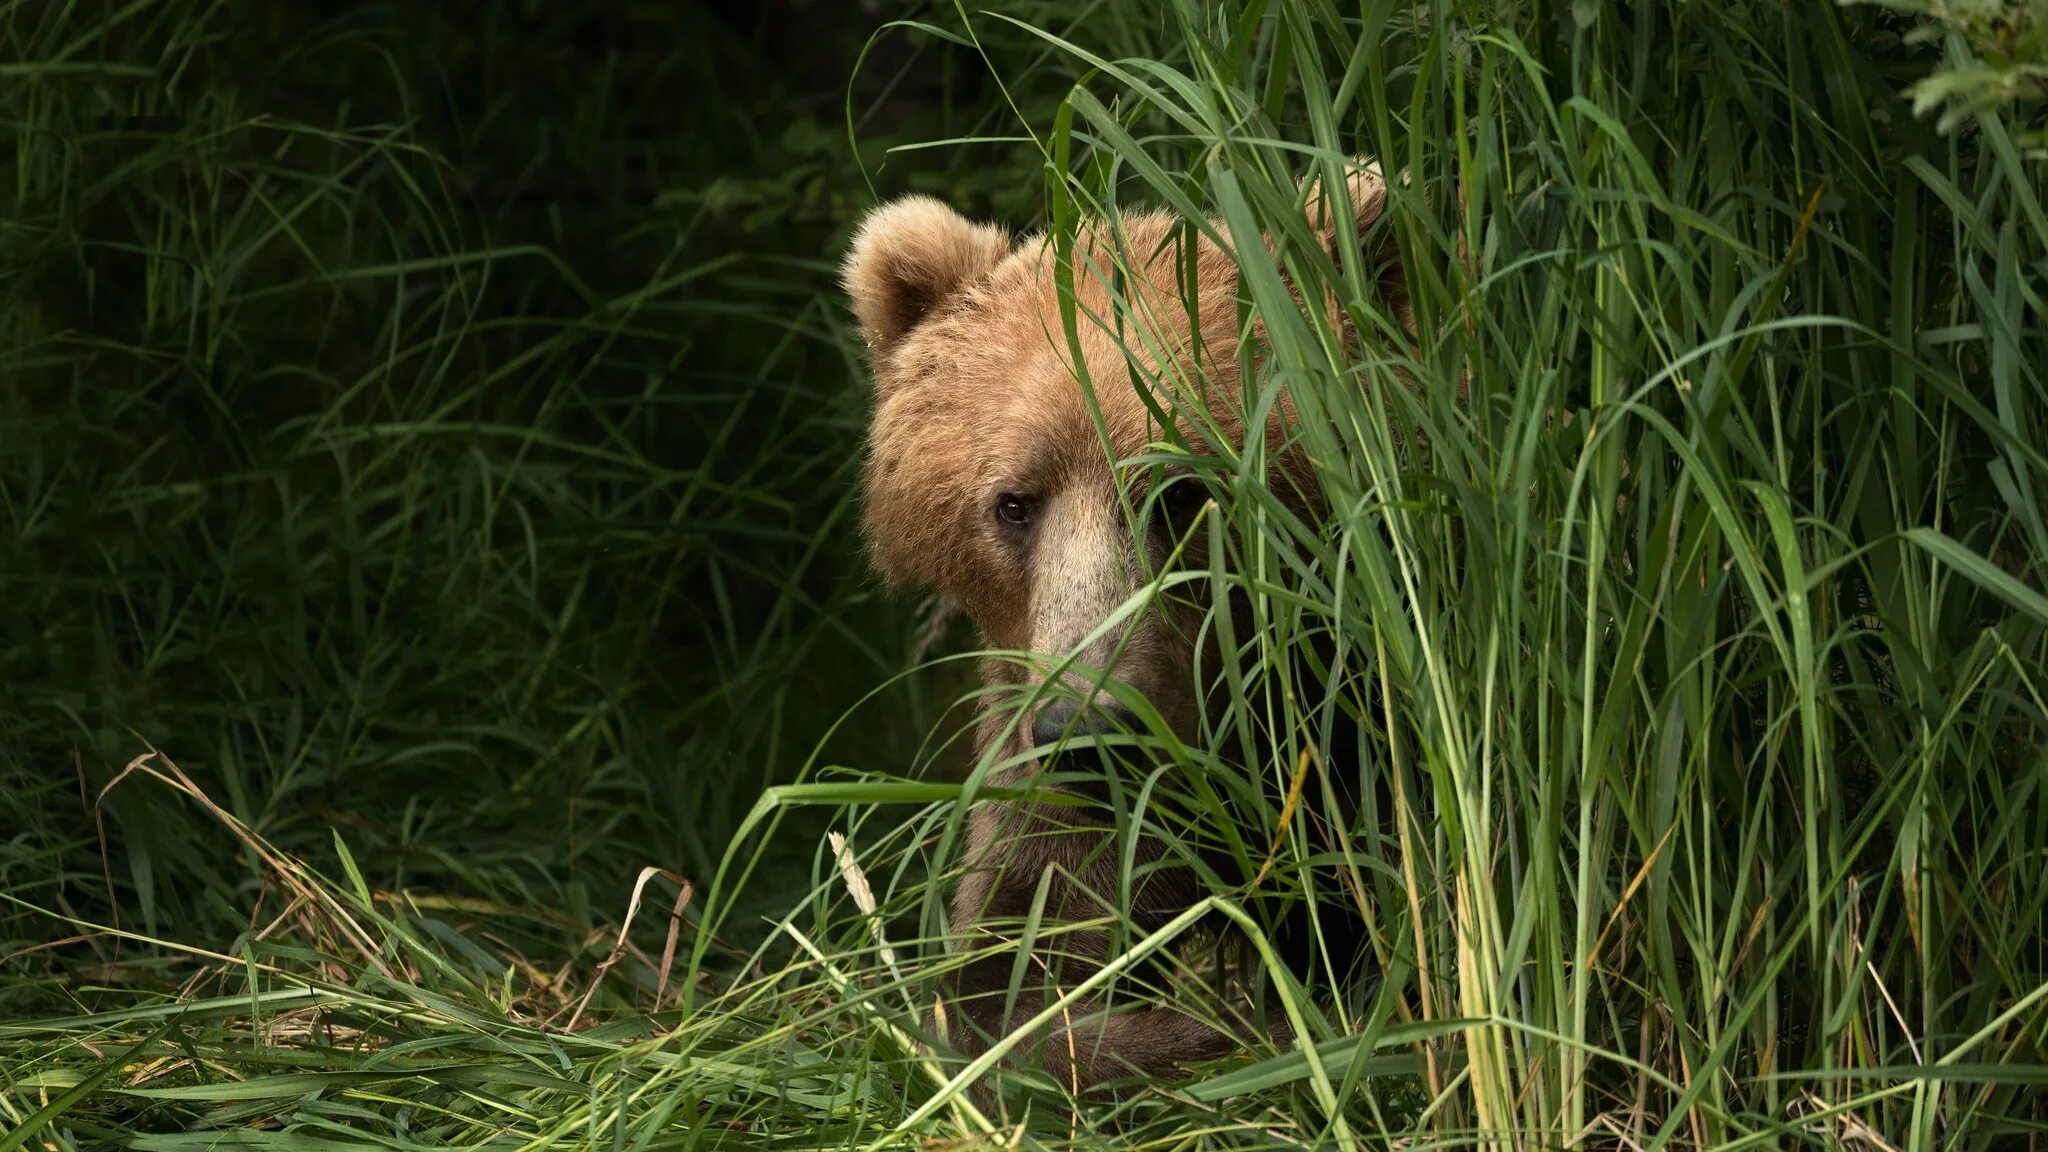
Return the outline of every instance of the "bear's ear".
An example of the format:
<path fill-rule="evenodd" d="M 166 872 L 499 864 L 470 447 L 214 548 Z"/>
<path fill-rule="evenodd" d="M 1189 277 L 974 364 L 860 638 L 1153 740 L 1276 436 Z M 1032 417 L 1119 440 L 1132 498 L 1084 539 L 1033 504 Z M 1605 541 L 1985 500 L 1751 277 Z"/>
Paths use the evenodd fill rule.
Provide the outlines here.
<path fill-rule="evenodd" d="M 1308 218 L 1332 259 L 1342 268 L 1342 244 L 1370 244 L 1364 251 L 1368 275 L 1373 277 L 1397 321 L 1405 328 L 1413 330 L 1412 312 L 1400 263 L 1398 249 L 1389 229 L 1376 229 L 1388 205 L 1388 189 L 1378 163 L 1360 158 L 1346 169 L 1346 189 L 1353 231 L 1339 235 L 1344 225 L 1338 206 L 1325 196 L 1324 186 L 1317 175 L 1309 176 L 1306 188 Z"/>
<path fill-rule="evenodd" d="M 971 222 L 940 201 L 926 196 L 906 196 L 874 209 L 859 227 L 842 268 L 842 281 L 874 361 L 879 365 L 894 345 L 951 296 L 995 267 L 1010 252 L 1010 243 L 1001 229 Z"/>
<path fill-rule="evenodd" d="M 1377 222 L 1385 210 L 1388 192 L 1377 162 L 1360 160 L 1354 162 L 1346 171 L 1346 189 L 1353 219 L 1359 234 L 1363 235 Z M 1340 226 L 1337 206 L 1326 199 L 1319 171 L 1310 175 L 1305 183 L 1309 218 L 1322 236 L 1332 237 Z"/>

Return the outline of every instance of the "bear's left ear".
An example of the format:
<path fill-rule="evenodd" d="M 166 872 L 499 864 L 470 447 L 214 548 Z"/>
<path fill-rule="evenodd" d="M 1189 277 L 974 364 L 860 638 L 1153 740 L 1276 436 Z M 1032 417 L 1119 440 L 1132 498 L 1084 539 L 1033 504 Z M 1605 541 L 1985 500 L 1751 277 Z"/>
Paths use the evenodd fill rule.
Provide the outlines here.
<path fill-rule="evenodd" d="M 991 270 L 1010 252 L 1010 242 L 999 228 L 973 223 L 936 199 L 919 195 L 900 198 L 872 211 L 857 231 L 842 269 L 842 281 L 875 363 L 880 364 L 898 341 L 956 293 Z"/>
<path fill-rule="evenodd" d="M 1366 233 L 1378 220 L 1386 206 L 1388 191 L 1378 163 L 1359 159 L 1346 170 L 1346 189 L 1354 222 L 1360 234 Z M 1339 225 L 1336 215 L 1336 205 L 1327 201 L 1319 174 L 1313 174 L 1305 181 L 1308 197 L 1308 216 L 1321 235 L 1333 236 Z"/>
<path fill-rule="evenodd" d="M 1373 275 L 1382 294 L 1401 326 L 1411 330 L 1415 327 L 1396 245 L 1390 232 L 1381 229 L 1375 238 L 1374 231 L 1388 205 L 1388 189 L 1378 163 L 1361 159 L 1354 162 L 1346 171 L 1346 189 L 1354 231 L 1340 234 L 1343 224 L 1337 206 L 1325 196 L 1322 182 L 1312 175 L 1307 190 L 1307 215 L 1330 256 L 1341 267 L 1342 255 L 1339 249 L 1345 243 L 1372 243 L 1365 253 L 1368 272 Z"/>

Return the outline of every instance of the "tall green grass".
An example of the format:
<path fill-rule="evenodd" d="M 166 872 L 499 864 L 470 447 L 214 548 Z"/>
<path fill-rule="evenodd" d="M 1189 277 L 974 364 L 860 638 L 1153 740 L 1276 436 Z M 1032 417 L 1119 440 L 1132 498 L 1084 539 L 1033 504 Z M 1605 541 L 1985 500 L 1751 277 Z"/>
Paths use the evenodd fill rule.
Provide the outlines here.
<path fill-rule="evenodd" d="M 1192 573 L 1246 594 L 1250 617 L 1216 616 L 1234 708 L 1119 815 L 1128 877 L 1134 836 L 1234 848 L 1249 880 L 1214 875 L 1221 909 L 1276 895 L 1366 920 L 1371 964 L 1361 999 L 1353 955 L 1324 952 L 1314 984 L 1277 993 L 1314 1046 L 1188 1091 L 1280 1140 L 1353 1142 L 1381 1132 L 1488 1145 L 1995 1147 L 2042 1138 L 2048 986 L 2048 823 L 2044 823 L 2044 388 L 2042 161 L 2014 141 L 2039 106 L 1985 107 L 1945 137 L 1911 114 L 1899 88 L 1940 59 L 1900 40 L 1906 25 L 1875 9 L 1677 6 L 1525 12 L 1482 5 L 1366 6 L 1361 18 L 1312 5 L 1175 10 L 1152 57 L 1112 59 L 1046 34 L 1095 70 L 1045 132 L 1054 242 L 1125 203 L 1165 204 L 1280 243 L 1238 249 L 1245 302 L 1266 324 L 1256 379 L 1303 404 L 1298 446 L 1315 461 L 1328 521 L 1303 525 L 1274 494 L 1265 458 L 1215 443 L 1177 444 L 1222 497 L 1214 548 Z M 1301 219 L 1303 174 L 1334 181 L 1361 152 L 1397 174 L 1393 208 L 1375 235 L 1393 244 L 1417 319 L 1413 338 L 1393 322 L 1367 243 L 1332 265 Z M 1126 1121 L 1166 1142 L 1219 1118 L 1138 1104 Z M 1143 345 L 1160 320 L 1132 301 L 1114 316 L 1075 315 Z M 1265 764 L 1217 758 L 1253 729 L 1286 734 Z M 1295 301 L 1329 289 L 1365 348 Z M 1331 762 L 1340 729 L 1368 732 L 1353 761 Z M 1096 389 L 1151 385 L 1142 358 Z M 1298 656 L 1325 644 L 1335 659 L 1298 680 Z M 938 810 L 942 862 L 959 815 Z M 1131 945 L 1162 949 L 1193 919 Z M 1305 815 L 1290 819 L 1283 798 L 1305 784 Z M 1419 1080 L 1424 1106 L 1391 1110 Z M 1111 974 L 1140 998 L 1174 996 Z M 920 931 L 939 931 L 927 889 Z"/>
<path fill-rule="evenodd" d="M 548 912 L 530 943 L 603 930 L 642 863 L 703 875 L 759 789 L 795 772 L 832 715 L 903 663 L 910 616 L 864 588 L 847 518 L 860 397 L 849 387 L 853 351 L 818 254 L 861 202 L 835 138 L 847 56 L 869 33 L 865 19 L 819 34 L 823 88 L 763 60 L 760 46 L 701 7 L 613 2 L 553 13 L 493 3 L 465 16 L 417 6 L 349 5 L 323 17 L 299 4 L 13 4 L 0 9 L 3 306 L 0 310 L 0 762 L 0 888 L 98 922 L 221 944 L 247 923 L 261 881 L 210 820 L 149 786 L 105 787 L 135 754 L 161 747 L 240 820 L 293 851 L 326 859 L 339 829 L 385 888 L 428 886 Z M 879 711 L 854 737 L 877 749 L 914 747 L 914 728 Z M 740 82 L 762 90 L 758 103 L 678 126 L 676 109 L 715 107 Z M 49 924 L 4 913 L 7 939 L 37 941 Z"/>
<path fill-rule="evenodd" d="M 1362 955 L 1325 948 L 1306 987 L 1272 969 L 1260 995 L 1304 1036 L 1109 1105 L 1071 1105 L 1056 1084 L 961 1063 L 933 1029 L 945 971 L 979 942 L 946 939 L 941 900 L 964 808 L 990 764 L 956 781 L 957 732 L 892 740 L 900 696 L 837 711 L 915 661 L 909 618 L 851 575 L 846 505 L 861 408 L 824 261 L 727 265 L 705 193 L 638 218 L 668 256 L 596 259 L 572 214 L 547 243 L 548 207 L 472 214 L 450 184 L 487 165 L 490 117 L 427 149 L 408 106 L 357 116 L 398 36 L 322 93 L 282 84 L 319 117 L 260 120 L 218 79 L 194 105 L 175 63 L 211 40 L 199 6 L 138 7 L 123 19 L 10 12 L 13 294 L 6 326 L 7 768 L 1 1108 L 15 1147 L 502 1147 L 1305 1146 L 2009 1148 L 2048 1140 L 2048 718 L 2044 174 L 2036 104 L 1987 102 L 1942 133 L 1901 94 L 1970 44 L 1908 42 L 1905 16 L 1821 5 L 1277 4 L 925 12 L 946 76 L 992 67 L 985 108 L 931 127 L 957 158 L 1003 149 L 1040 164 L 1056 243 L 1086 218 L 1162 202 L 1280 242 L 1239 248 L 1243 298 L 1268 331 L 1256 379 L 1295 396 L 1329 516 L 1304 524 L 1274 495 L 1263 460 L 1200 442 L 1160 445 L 1211 484 L 1216 547 L 1174 572 L 1242 589 L 1249 612 L 1217 615 L 1235 706 L 1121 801 L 1120 836 L 1233 847 L 1246 873 L 1124 955 L 1180 960 L 1110 972 L 1114 993 L 1205 1010 L 1207 911 L 1263 942 L 1290 901 L 1364 925 Z M 1331 264 L 1302 219 L 1300 181 L 1366 154 L 1398 178 L 1384 223 L 1416 312 L 1412 334 L 1393 323 L 1365 244 Z M 633 153 L 592 94 L 590 117 L 538 115 L 595 158 Z M 897 88 L 849 101 L 855 139 L 872 148 Z M 1358 341 L 1295 301 L 1329 287 Z M 1281 734 L 1265 759 L 1228 755 L 1250 729 Z"/>

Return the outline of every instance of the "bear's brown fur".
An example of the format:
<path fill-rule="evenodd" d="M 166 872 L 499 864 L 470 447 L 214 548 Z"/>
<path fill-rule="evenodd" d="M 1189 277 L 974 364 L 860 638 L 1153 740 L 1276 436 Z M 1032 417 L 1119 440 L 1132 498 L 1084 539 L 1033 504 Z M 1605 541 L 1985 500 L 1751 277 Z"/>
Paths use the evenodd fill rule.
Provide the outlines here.
<path fill-rule="evenodd" d="M 1126 524 L 1123 509 L 1141 505 L 1143 480 L 1114 466 L 1163 438 L 1141 387 L 1169 414 L 1196 389 L 1205 390 L 1208 433 L 1241 447 L 1239 266 L 1208 234 L 1162 212 L 1086 224 L 1072 246 L 1079 363 L 1063 329 L 1053 243 L 1039 236 L 1017 243 L 927 197 L 908 197 L 880 207 L 860 227 L 844 266 L 844 282 L 869 350 L 877 393 L 866 469 L 865 532 L 874 565 L 889 582 L 933 586 L 973 619 L 989 647 L 1036 652 L 1046 663 L 986 662 L 988 682 L 1030 687 L 1055 674 L 1089 698 L 1081 707 L 1043 691 L 1035 723 L 990 710 L 979 727 L 980 749 L 1022 761 L 990 783 L 1015 783 L 1040 769 L 1030 750 L 1109 726 L 1097 713 L 1124 711 L 1088 687 L 1110 674 L 1144 697 L 1176 738 L 1193 738 L 1202 715 L 1192 669 L 1202 613 L 1186 601 L 1129 611 L 1161 549 Z M 983 802 L 967 818 L 967 872 L 953 895 L 953 930 L 961 937 L 999 945 L 998 926 L 1027 916 L 1045 875 L 1048 924 L 1112 917 L 1119 867 L 1107 830 L 1050 805 Z M 1160 1006 L 1110 1014 L 1091 1002 L 1029 1040 L 1026 1056 L 1079 1090 L 1134 1072 L 1163 1076 L 1183 1062 L 1226 1054 L 1237 1042 L 1188 1015 Z M 971 1028 L 954 1027 L 954 1039 L 972 1052 L 1041 1010 L 1050 952 L 1033 952 L 1022 990 L 1012 999 L 1014 951 L 997 947 L 964 968 L 955 999 Z M 1154 931 L 1198 899 L 1187 869 L 1152 868 L 1131 895 L 1130 924 Z M 1059 934 L 1058 985 L 1069 987 L 1107 960 L 1111 937 L 1097 930 Z M 1362 230 L 1382 214 L 1387 188 L 1369 165 L 1348 180 L 1352 217 Z M 1267 434 L 1277 469 L 1304 468 L 1284 444 L 1293 409 L 1283 395 Z M 1310 194 L 1306 209 L 1334 244 L 1334 217 Z M 1256 321 L 1242 336 L 1258 347 L 1264 336 Z M 1158 860 L 1156 846 L 1140 845 L 1140 864 Z M 1405 321 L 1396 278 L 1389 300 Z"/>

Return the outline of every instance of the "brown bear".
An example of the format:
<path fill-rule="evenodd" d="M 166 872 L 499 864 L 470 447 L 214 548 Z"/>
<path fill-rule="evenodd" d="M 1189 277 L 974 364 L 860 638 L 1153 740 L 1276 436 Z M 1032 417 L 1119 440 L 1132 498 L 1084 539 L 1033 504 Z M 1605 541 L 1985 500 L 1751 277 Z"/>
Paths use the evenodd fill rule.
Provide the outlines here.
<path fill-rule="evenodd" d="M 888 582 L 933 587 L 974 621 L 988 647 L 1034 653 L 1038 662 L 987 659 L 982 668 L 990 687 L 1013 685 L 1031 699 L 1030 711 L 985 706 L 977 732 L 980 750 L 1016 764 L 991 776 L 990 784 L 1017 784 L 1047 767 L 1032 751 L 1059 747 L 1062 779 L 1101 763 L 1102 750 L 1064 748 L 1064 742 L 1136 727 L 1128 701 L 1143 700 L 1152 725 L 1185 742 L 1196 738 L 1205 705 L 1195 672 L 1203 609 L 1198 599 L 1170 596 L 1133 608 L 1173 547 L 1196 536 L 1209 489 L 1189 476 L 1119 465 L 1163 440 L 1162 413 L 1197 440 L 1185 402 L 1201 391 L 1201 435 L 1243 446 L 1240 344 L 1263 345 L 1262 324 L 1241 325 L 1238 271 L 1223 224 L 1200 228 L 1159 212 L 1084 223 L 1071 248 L 1075 333 L 1063 325 L 1055 243 L 1041 235 L 1017 241 L 928 197 L 910 196 L 878 207 L 857 230 L 842 276 L 870 356 L 876 392 L 865 472 L 864 528 L 874 566 Z M 1043 894 L 1046 923 L 1113 920 L 1120 865 L 1111 830 L 1052 803 L 981 802 L 966 819 L 966 871 L 951 900 L 954 937 L 979 950 L 958 979 L 953 1039 L 971 1053 L 1044 1009 L 1046 988 L 1070 987 L 1107 959 L 1114 940 L 1106 930 L 1061 932 L 1018 984 L 1016 950 L 1000 946 Z M 1181 1063 L 1225 1055 L 1240 1042 L 1190 1015 L 1158 1005 L 1112 1013 L 1100 1002 L 1078 1007 L 1018 1050 L 1078 1091 L 1130 1074 L 1168 1076 Z M 1191 870 L 1148 869 L 1129 895 L 1128 924 L 1153 932 L 1199 899 Z M 1278 489 L 1313 492 L 1313 475 L 1288 442 L 1295 409 L 1282 394 L 1266 433 Z M 1350 216 L 1359 230 L 1373 226 L 1388 196 L 1376 167 L 1361 166 L 1348 177 Z M 1312 192 L 1303 199 L 1316 233 L 1335 255 L 1338 217 Z M 1397 279 L 1382 275 L 1392 309 L 1406 319 Z M 1140 846 L 1141 864 L 1159 860 L 1158 845 Z M 1040 980 L 1057 950 L 1058 980 Z"/>

